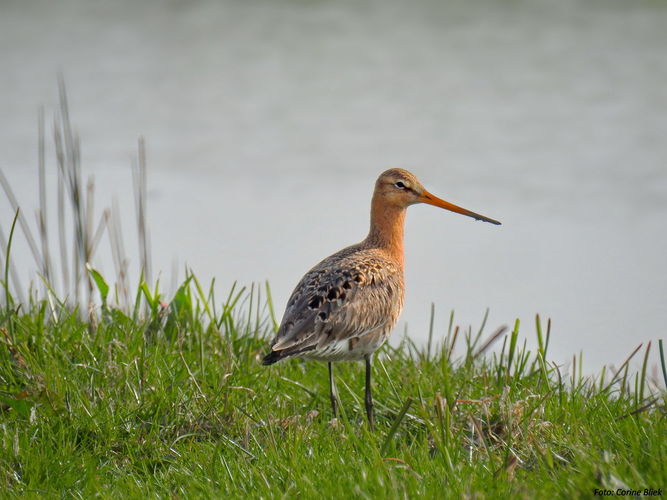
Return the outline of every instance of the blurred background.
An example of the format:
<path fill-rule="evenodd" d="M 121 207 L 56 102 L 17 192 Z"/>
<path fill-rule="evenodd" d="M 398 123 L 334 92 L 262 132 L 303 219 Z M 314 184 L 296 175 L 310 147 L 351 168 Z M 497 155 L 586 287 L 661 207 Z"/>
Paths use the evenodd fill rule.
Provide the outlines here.
<path fill-rule="evenodd" d="M 154 270 L 162 270 L 162 282 L 171 283 L 175 265 L 181 277 L 186 264 L 204 281 L 215 277 L 222 296 L 233 282 L 270 281 L 279 317 L 289 294 L 304 272 L 325 256 L 366 236 L 370 197 L 377 174 L 390 167 L 408 168 L 433 194 L 504 222 L 499 228 L 424 205 L 409 209 L 406 230 L 407 299 L 399 330 L 422 342 L 427 336 L 431 303 L 435 303 L 435 339 L 441 339 L 452 309 L 459 324 L 478 326 L 488 306 L 491 327 L 521 318 L 525 335 L 531 339 L 535 312 L 553 320 L 550 356 L 561 363 L 582 350 L 588 368 L 621 361 L 638 343 L 666 336 L 667 310 L 667 2 L 659 0 L 371 1 L 252 0 L 248 1 L 1 1 L 0 6 L 0 164 L 31 224 L 37 205 L 37 109 L 46 107 L 46 181 L 56 182 L 56 164 L 53 149 L 53 116 L 58 107 L 58 73 L 66 80 L 72 120 L 80 137 L 83 174 L 95 176 L 98 208 L 117 196 L 130 246 L 135 245 L 131 167 L 139 135 L 146 138 L 148 177 L 147 206 Z M 37 267 L 18 237 L 13 259 L 27 282 Z M 14 213 L 2 192 L 0 199 L 0 224 L 7 234 Z M 111 262 L 101 251 L 94 265 L 106 275 L 114 275 Z M 129 273 L 139 275 L 138 258 L 133 258 Z"/>

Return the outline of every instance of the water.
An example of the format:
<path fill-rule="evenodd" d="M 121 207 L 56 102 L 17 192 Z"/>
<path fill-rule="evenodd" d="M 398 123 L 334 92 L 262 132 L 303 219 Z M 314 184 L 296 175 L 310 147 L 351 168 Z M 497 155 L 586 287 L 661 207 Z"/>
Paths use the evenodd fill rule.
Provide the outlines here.
<path fill-rule="evenodd" d="M 282 305 L 303 272 L 327 254 L 365 237 L 372 184 L 379 172 L 397 165 L 415 172 L 432 193 L 504 222 L 499 228 L 422 205 L 409 209 L 406 234 L 407 298 L 402 323 L 417 340 L 426 338 L 430 303 L 436 303 L 436 339 L 442 336 L 451 308 L 462 325 L 477 325 L 488 306 L 491 326 L 521 318 L 531 336 L 534 313 L 553 318 L 552 358 L 562 362 L 582 349 L 589 367 L 621 361 L 638 343 L 664 336 L 667 320 L 667 161 L 667 4 L 658 1 L 370 2 L 231 1 L 169 2 L 25 2 L 4 0 L 0 5 L 0 164 L 30 215 L 36 206 L 36 109 L 44 103 L 48 116 L 57 105 L 56 74 L 61 70 L 67 79 L 73 118 L 81 137 L 85 170 L 96 175 L 101 207 L 116 193 L 128 212 L 131 206 L 129 166 L 139 134 L 148 139 L 149 211 L 155 267 L 170 273 L 173 261 L 191 266 L 203 279 L 215 276 L 223 290 L 233 282 L 270 281 L 276 304 Z M 0 207 L 1 224 L 8 229 L 11 211 Z M 112 264 L 103 260 L 95 264 L 110 274 Z M 27 274 L 30 260 L 23 254 L 21 268 Z M 52 152 L 46 166 L 55 172 Z"/>

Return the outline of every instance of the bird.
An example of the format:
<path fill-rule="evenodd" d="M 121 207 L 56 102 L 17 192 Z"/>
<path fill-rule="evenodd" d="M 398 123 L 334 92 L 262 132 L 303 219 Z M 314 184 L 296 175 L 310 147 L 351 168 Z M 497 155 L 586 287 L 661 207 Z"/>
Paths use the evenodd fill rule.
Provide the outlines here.
<path fill-rule="evenodd" d="M 270 365 L 285 359 L 298 358 L 328 362 L 330 402 L 335 418 L 339 401 L 334 378 L 333 361 L 365 361 L 365 410 L 370 429 L 374 428 L 373 398 L 371 388 L 372 356 L 385 342 L 398 320 L 404 304 L 404 223 L 407 207 L 414 204 L 425 203 L 496 225 L 500 222 L 440 199 L 427 191 L 415 175 L 404 169 L 394 168 L 382 172 L 376 180 L 371 202 L 370 227 L 367 237 L 360 242 L 342 249 L 321 261 L 305 274 L 289 297 L 281 323 L 270 345 L 270 351 L 262 360 L 263 365 Z"/>

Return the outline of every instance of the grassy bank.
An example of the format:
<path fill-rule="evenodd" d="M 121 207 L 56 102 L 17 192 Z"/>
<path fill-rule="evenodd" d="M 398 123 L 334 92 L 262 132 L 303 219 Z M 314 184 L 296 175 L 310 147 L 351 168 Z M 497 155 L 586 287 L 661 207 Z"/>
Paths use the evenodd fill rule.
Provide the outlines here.
<path fill-rule="evenodd" d="M 549 363 L 547 328 L 538 327 L 539 351 L 526 352 L 520 328 L 496 334 L 495 354 L 483 348 L 491 334 L 456 330 L 434 334 L 431 353 L 404 342 L 398 348 L 385 348 L 375 365 L 376 431 L 368 431 L 363 410 L 363 366 L 342 362 L 336 372 L 345 415 L 331 421 L 325 364 L 295 360 L 264 368 L 258 360 L 274 327 L 270 304 L 257 289 L 232 291 L 226 298 L 216 298 L 190 277 L 167 305 L 145 286 L 137 294 L 136 307 L 130 312 L 104 306 L 90 321 L 65 307 L 40 301 L 27 308 L 5 308 L 0 318 L 0 486 L 3 496 L 114 496 L 314 498 L 399 498 L 425 496 L 437 498 L 558 497 L 591 497 L 595 488 L 664 488 L 667 484 L 667 428 L 665 392 L 651 389 L 645 373 L 629 374 L 626 367 L 593 380 Z M 452 356 L 452 344 L 468 345 L 463 356 Z"/>
<path fill-rule="evenodd" d="M 384 346 L 374 365 L 375 431 L 368 430 L 363 407 L 363 366 L 352 363 L 338 363 L 336 373 L 343 414 L 338 420 L 330 417 L 326 364 L 293 360 L 265 368 L 259 361 L 277 324 L 267 288 L 234 289 L 223 298 L 202 287 L 191 274 L 171 298 L 142 282 L 133 294 L 130 275 L 151 282 L 150 240 L 146 220 L 146 167 L 143 140 L 133 169 L 140 272 L 130 272 L 117 205 L 95 213 L 94 179 L 83 180 L 78 139 L 70 122 L 65 87 L 60 83 L 60 109 L 55 118 L 56 190 L 47 201 L 44 118 L 40 113 L 37 229 L 33 231 L 1 170 L 0 185 L 16 217 L 0 223 L 0 497 L 342 498 L 589 498 L 596 489 L 619 490 L 667 489 L 667 423 L 664 358 L 661 363 L 664 380 L 649 380 L 650 343 L 630 355 L 644 360 L 638 373 L 630 372 L 628 360 L 596 377 L 585 377 L 581 357 L 560 368 L 549 361 L 549 325 L 514 326 L 511 331 L 457 328 L 452 319 L 446 332 L 432 331 L 427 345 L 418 347 L 406 339 L 397 347 Z M 40 276 L 39 287 L 24 288 L 12 261 L 12 240 L 21 230 Z M 111 287 L 89 266 L 102 244 L 109 243 L 117 286 Z M 537 351 L 526 351 L 526 336 L 537 337 Z"/>

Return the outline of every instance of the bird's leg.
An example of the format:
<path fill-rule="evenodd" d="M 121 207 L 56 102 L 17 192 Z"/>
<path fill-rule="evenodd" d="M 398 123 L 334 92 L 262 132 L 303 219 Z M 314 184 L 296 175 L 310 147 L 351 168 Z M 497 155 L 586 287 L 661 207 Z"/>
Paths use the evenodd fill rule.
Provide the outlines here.
<path fill-rule="evenodd" d="M 365 358 L 366 367 L 365 388 L 365 404 L 367 416 L 370 428 L 373 430 L 374 426 L 373 403 L 371 387 L 371 354 L 368 354 Z"/>
<path fill-rule="evenodd" d="M 328 361 L 329 379 L 330 397 L 333 415 L 335 419 L 337 416 L 337 407 L 338 397 L 335 385 L 335 382 L 333 372 L 333 363 Z"/>

